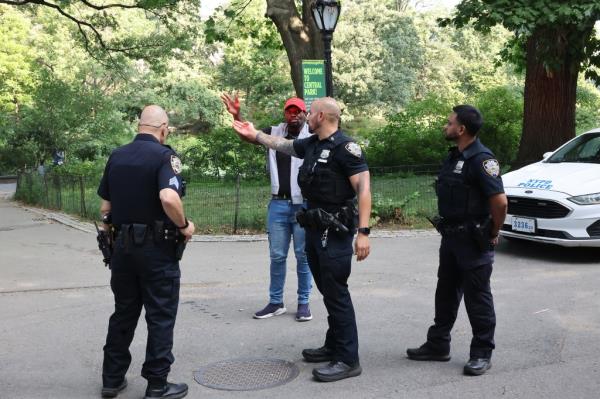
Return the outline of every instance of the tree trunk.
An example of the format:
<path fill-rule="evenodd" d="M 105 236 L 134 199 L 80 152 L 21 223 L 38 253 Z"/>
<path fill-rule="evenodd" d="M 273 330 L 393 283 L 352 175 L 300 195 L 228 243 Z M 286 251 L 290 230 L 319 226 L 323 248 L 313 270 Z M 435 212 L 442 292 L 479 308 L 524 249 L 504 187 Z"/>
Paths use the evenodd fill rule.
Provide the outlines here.
<path fill-rule="evenodd" d="M 300 15 L 294 0 L 267 0 L 267 7 L 266 16 L 273 21 L 279 32 L 289 60 L 292 79 L 297 96 L 302 97 L 303 91 L 302 60 L 309 59 L 323 59 L 323 43 L 320 32 L 312 19 L 310 7 L 312 0 L 302 0 L 302 14 Z"/>
<path fill-rule="evenodd" d="M 563 39 L 567 36 L 561 28 L 556 28 L 551 32 L 539 30 L 530 37 L 526 45 L 527 61 L 525 83 L 523 129 L 517 159 L 513 165 L 514 169 L 540 160 L 545 152 L 552 151 L 575 136 L 575 117 L 577 81 L 579 70 L 580 60 L 571 58 L 568 51 L 569 42 Z M 556 44 L 554 48 L 555 54 L 562 61 L 562 65 L 554 70 L 549 70 L 541 60 L 539 50 L 547 40 L 553 40 Z"/>

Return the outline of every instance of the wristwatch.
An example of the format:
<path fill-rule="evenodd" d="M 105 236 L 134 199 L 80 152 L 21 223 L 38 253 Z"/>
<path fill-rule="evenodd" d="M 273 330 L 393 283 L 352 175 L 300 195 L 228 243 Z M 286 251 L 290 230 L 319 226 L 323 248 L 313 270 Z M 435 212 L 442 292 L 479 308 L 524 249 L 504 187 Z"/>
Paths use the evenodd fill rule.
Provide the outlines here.
<path fill-rule="evenodd" d="M 176 226 L 177 228 L 181 230 L 181 229 L 185 229 L 189 226 L 189 222 L 187 218 L 185 218 L 185 222 L 184 226 Z"/>
<path fill-rule="evenodd" d="M 360 233 L 368 236 L 370 233 L 370 228 L 368 227 L 362 227 L 357 229 L 357 231 Z"/>

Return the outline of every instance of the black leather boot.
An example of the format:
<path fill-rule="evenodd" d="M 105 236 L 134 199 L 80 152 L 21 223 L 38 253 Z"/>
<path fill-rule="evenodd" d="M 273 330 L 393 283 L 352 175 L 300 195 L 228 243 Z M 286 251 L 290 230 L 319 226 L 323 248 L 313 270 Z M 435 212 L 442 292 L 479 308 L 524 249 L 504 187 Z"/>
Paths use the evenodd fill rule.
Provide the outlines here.
<path fill-rule="evenodd" d="M 431 361 L 449 361 L 452 357 L 447 353 L 432 350 L 429 345 L 426 343 L 417 348 L 411 348 L 407 349 L 407 354 L 408 358 L 412 360 Z"/>
<path fill-rule="evenodd" d="M 146 392 L 145 399 L 161 398 L 164 399 L 178 399 L 182 398 L 186 396 L 188 392 L 188 388 L 187 384 L 183 383 L 176 384 L 167 382 L 165 385 L 157 386 L 152 385 L 148 385 Z"/>
<path fill-rule="evenodd" d="M 471 358 L 464 367 L 464 374 L 469 375 L 478 376 L 483 374 L 491 368 L 491 359 L 487 358 Z"/>
<path fill-rule="evenodd" d="M 313 369 L 313 375 L 318 381 L 327 382 L 332 382 L 351 377 L 359 376 L 362 372 L 362 369 L 359 363 L 354 364 L 356 365 L 351 366 L 343 362 L 339 361 L 333 362 L 332 360 L 327 366 Z"/>
<path fill-rule="evenodd" d="M 126 378 L 124 378 L 121 384 L 116 387 L 103 387 L 101 392 L 101 396 L 104 398 L 113 398 L 117 396 L 120 392 L 126 388 L 128 384 Z"/>
<path fill-rule="evenodd" d="M 318 362 L 333 361 L 333 350 L 324 346 L 319 348 L 313 349 L 303 349 L 302 354 L 303 358 L 308 362 Z"/>

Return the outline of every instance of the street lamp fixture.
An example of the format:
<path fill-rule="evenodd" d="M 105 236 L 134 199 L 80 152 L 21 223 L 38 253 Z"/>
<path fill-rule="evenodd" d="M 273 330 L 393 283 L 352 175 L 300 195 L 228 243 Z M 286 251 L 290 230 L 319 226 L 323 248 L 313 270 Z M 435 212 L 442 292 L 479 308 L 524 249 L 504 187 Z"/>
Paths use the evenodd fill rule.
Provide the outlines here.
<path fill-rule="evenodd" d="M 334 0 L 317 0 L 311 4 L 312 15 L 315 23 L 321 32 L 324 45 L 324 53 L 326 72 L 326 96 L 333 97 L 332 69 L 331 58 L 331 41 L 337 24 L 341 9 L 341 2 Z"/>

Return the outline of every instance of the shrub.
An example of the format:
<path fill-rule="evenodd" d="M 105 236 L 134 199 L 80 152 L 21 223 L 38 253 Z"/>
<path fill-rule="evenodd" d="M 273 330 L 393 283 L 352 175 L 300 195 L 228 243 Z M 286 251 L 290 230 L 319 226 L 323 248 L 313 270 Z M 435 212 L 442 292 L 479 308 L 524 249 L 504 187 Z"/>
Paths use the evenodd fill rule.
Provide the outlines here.
<path fill-rule="evenodd" d="M 484 124 L 479 134 L 482 143 L 491 149 L 500 163 L 506 165 L 512 163 L 516 157 L 522 130 L 523 112 L 523 96 L 520 90 L 515 88 L 503 86 L 498 86 L 483 91 L 474 99 L 474 105 L 481 111 L 484 120 Z"/>
<path fill-rule="evenodd" d="M 387 125 L 370 136 L 368 146 L 366 150 L 369 163 L 373 167 L 419 164 L 439 163 L 447 151 L 448 143 L 443 139 L 442 130 L 451 107 L 449 101 L 431 96 L 423 100 L 411 102 L 404 111 L 389 117 Z"/>
<path fill-rule="evenodd" d="M 442 130 L 455 103 L 440 97 L 429 96 L 422 100 L 412 102 L 403 111 L 388 118 L 388 124 L 371 135 L 366 152 L 368 156 L 369 164 L 374 167 L 383 167 L 405 165 L 439 164 L 446 155 L 448 147 L 453 144 L 444 140 Z M 481 110 L 484 118 L 484 125 L 480 133 L 481 141 L 493 151 L 502 163 L 511 163 L 516 156 L 521 133 L 523 114 L 523 97 L 519 90 L 511 87 L 499 86 L 483 91 L 470 102 Z"/>

